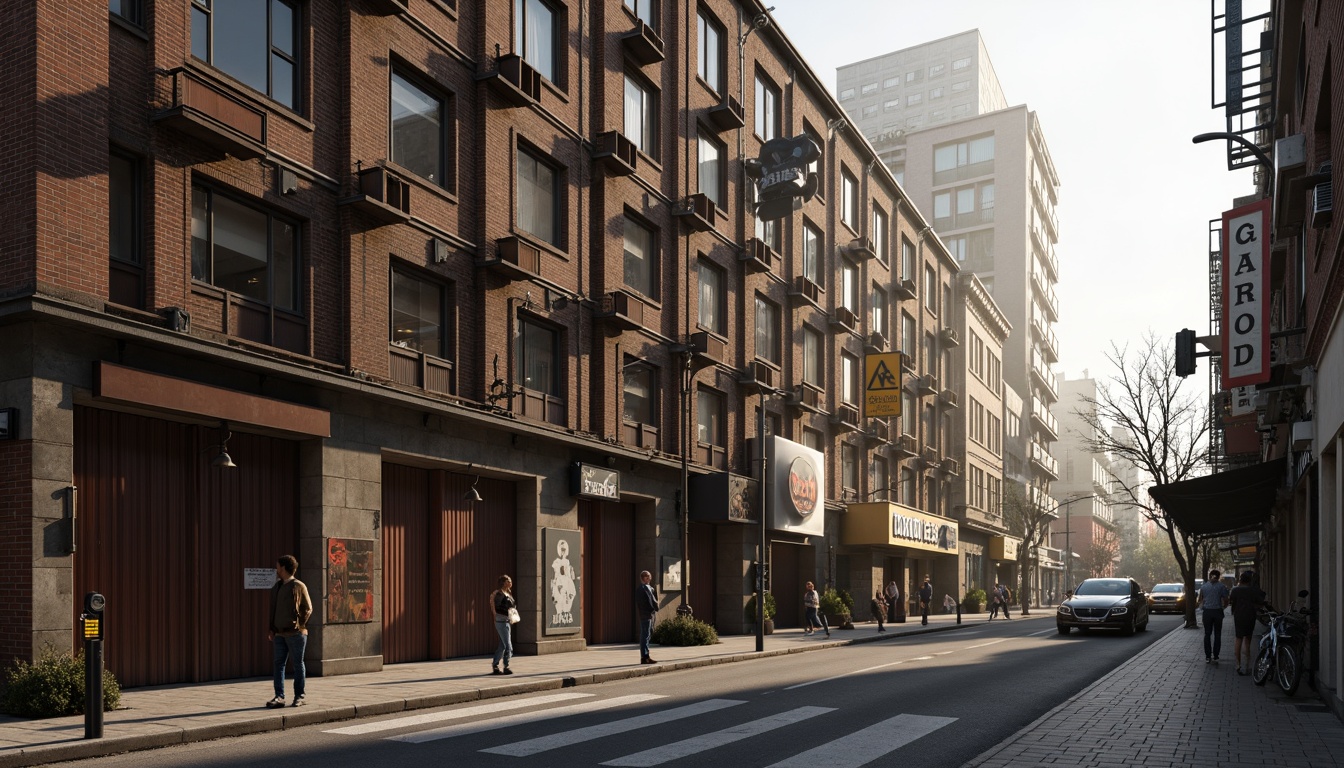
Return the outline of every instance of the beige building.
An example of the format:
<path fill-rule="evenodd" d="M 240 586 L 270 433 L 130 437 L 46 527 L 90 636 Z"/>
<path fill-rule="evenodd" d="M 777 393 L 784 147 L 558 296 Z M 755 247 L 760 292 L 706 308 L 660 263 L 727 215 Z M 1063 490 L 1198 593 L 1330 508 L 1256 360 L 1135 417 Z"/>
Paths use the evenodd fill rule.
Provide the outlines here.
<path fill-rule="evenodd" d="M 1121 545 L 1121 532 L 1116 520 L 1115 503 L 1117 479 L 1126 470 L 1110 453 L 1092 451 L 1085 440 L 1092 430 L 1080 414 L 1094 409 L 1089 403 L 1097 398 L 1097 381 L 1085 376 L 1077 379 L 1064 378 L 1060 385 L 1060 400 L 1051 408 L 1061 427 L 1060 441 L 1055 445 L 1060 465 L 1060 479 L 1052 485 L 1052 494 L 1060 508 L 1060 518 L 1052 527 L 1053 546 L 1070 548 L 1077 555 L 1066 576 L 1074 584 L 1087 576 L 1114 576 Z"/>

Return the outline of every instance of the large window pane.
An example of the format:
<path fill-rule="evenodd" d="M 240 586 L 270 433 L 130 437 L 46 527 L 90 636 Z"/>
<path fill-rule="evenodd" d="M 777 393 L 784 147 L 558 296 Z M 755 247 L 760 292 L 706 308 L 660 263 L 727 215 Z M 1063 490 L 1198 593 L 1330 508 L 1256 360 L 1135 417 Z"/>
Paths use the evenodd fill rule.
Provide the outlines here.
<path fill-rule="evenodd" d="M 723 195 L 723 149 L 707 137 L 699 136 L 698 191 L 705 194 L 720 208 L 724 208 Z"/>
<path fill-rule="evenodd" d="M 722 446 L 726 443 L 724 437 L 725 429 L 723 411 L 723 398 L 719 393 L 704 389 L 699 389 L 696 396 L 696 412 L 697 438 L 698 442 L 716 446 Z"/>
<path fill-rule="evenodd" d="M 780 356 L 779 349 L 778 308 L 758 295 L 756 301 L 756 357 L 778 364 Z"/>
<path fill-rule="evenodd" d="M 698 320 L 700 326 L 722 335 L 725 331 L 724 305 L 725 299 L 723 279 L 723 273 L 706 262 L 702 261 L 698 263 L 699 293 Z"/>
<path fill-rule="evenodd" d="M 285 0 L 228 0 L 224 2 L 193 0 L 191 17 L 192 55 L 208 62 L 245 84 L 292 108 L 296 105 L 298 63 L 297 8 Z"/>
<path fill-rule="evenodd" d="M 519 53 L 536 71 L 549 80 L 555 81 L 556 70 L 555 53 L 555 12 L 541 0 L 515 0 L 515 35 Z"/>
<path fill-rule="evenodd" d="M 130 158 L 114 154 L 110 157 L 109 182 L 110 220 L 110 255 L 112 259 L 132 264 L 138 264 L 142 261 L 139 249 L 139 187 L 138 164 Z"/>
<path fill-rule="evenodd" d="M 628 422 L 644 424 L 654 424 L 655 406 L 654 400 L 655 386 L 655 376 L 653 367 L 643 364 L 632 364 L 625 367 L 623 394 L 623 419 Z"/>
<path fill-rule="evenodd" d="M 822 237 L 821 232 L 809 224 L 805 223 L 803 229 L 803 274 L 809 281 L 821 286 L 821 264 L 820 252 Z"/>
<path fill-rule="evenodd" d="M 554 170 L 545 163 L 524 150 L 518 152 L 518 227 L 554 245 L 559 245 L 557 213 L 557 176 Z"/>
<path fill-rule="evenodd" d="M 192 202 L 192 278 L 259 302 L 294 311 L 300 308 L 298 225 L 200 187 L 194 187 Z"/>
<path fill-rule="evenodd" d="M 719 92 L 723 90 L 721 63 L 721 53 L 723 42 L 722 33 L 716 23 L 707 17 L 701 11 L 698 15 L 699 48 L 698 55 L 698 72 L 700 79 Z"/>
<path fill-rule="evenodd" d="M 439 285 L 394 270 L 392 284 L 392 318 L 391 341 L 398 346 L 440 357 L 444 357 L 444 336 L 443 329 L 445 312 L 444 288 Z"/>
<path fill-rule="evenodd" d="M 623 132 L 638 148 L 651 155 L 655 153 L 656 130 L 655 121 L 654 97 L 650 89 L 642 83 L 626 74 L 624 94 L 624 125 Z"/>
<path fill-rule="evenodd" d="M 524 387 L 530 390 L 555 396 L 559 396 L 559 377 L 557 367 L 557 334 L 554 330 L 526 320 L 519 320 L 518 368 L 518 377 Z"/>
<path fill-rule="evenodd" d="M 821 334 L 812 328 L 804 327 L 803 332 L 803 381 L 818 388 L 825 388 L 822 376 L 823 365 L 822 361 L 823 347 L 823 342 Z"/>
<path fill-rule="evenodd" d="M 654 238 L 651 230 L 627 216 L 624 220 L 624 279 L 625 285 L 651 298 L 657 298 Z"/>
<path fill-rule="evenodd" d="M 435 183 L 443 184 L 443 101 L 395 71 L 391 83 L 392 158 L 394 162 Z"/>

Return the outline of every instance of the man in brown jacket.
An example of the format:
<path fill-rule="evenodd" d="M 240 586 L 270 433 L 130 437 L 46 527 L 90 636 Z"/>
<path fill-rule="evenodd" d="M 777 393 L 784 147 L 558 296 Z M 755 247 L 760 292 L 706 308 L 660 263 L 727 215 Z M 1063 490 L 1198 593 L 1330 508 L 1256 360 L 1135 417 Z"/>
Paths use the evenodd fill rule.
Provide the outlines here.
<path fill-rule="evenodd" d="M 266 708 L 283 708 L 285 704 L 284 679 L 287 661 L 292 660 L 295 668 L 294 677 L 295 698 L 291 706 L 304 706 L 306 674 L 304 660 L 307 638 L 307 623 L 313 611 L 311 600 L 306 586 L 295 578 L 298 566 L 297 560 L 291 554 L 278 558 L 276 565 L 277 582 L 271 589 L 269 639 L 273 642 L 274 682 L 274 698 L 266 703 Z"/>

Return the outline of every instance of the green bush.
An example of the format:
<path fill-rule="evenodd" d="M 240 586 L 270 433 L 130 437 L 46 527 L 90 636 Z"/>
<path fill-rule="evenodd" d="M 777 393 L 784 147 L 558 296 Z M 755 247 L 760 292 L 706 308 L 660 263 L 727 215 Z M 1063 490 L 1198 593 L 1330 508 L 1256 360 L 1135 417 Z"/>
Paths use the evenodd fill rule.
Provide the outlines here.
<path fill-rule="evenodd" d="M 827 588 L 820 597 L 819 604 L 820 611 L 825 615 L 836 616 L 851 612 L 853 601 L 846 591 Z M 848 602 L 844 599 L 849 596 Z"/>
<path fill-rule="evenodd" d="M 983 589 L 972 589 L 967 591 L 963 598 L 962 603 L 963 609 L 970 611 L 972 606 L 976 606 L 976 610 L 982 609 L 986 605 L 987 595 Z"/>
<path fill-rule="evenodd" d="M 29 663 L 18 659 L 5 674 L 3 692 L 0 692 L 0 710 L 7 714 L 29 718 L 45 718 L 84 714 L 85 692 L 85 667 L 83 655 L 75 656 L 46 649 L 37 662 Z M 120 699 L 120 686 L 112 673 L 104 668 L 103 675 L 103 711 L 112 711 L 118 707 Z"/>
<path fill-rule="evenodd" d="M 776 614 L 776 604 L 775 599 L 772 593 L 766 591 L 766 596 L 764 602 L 764 611 L 766 619 L 772 619 Z M 756 620 L 757 609 L 756 608 L 755 595 L 753 594 L 744 607 L 744 616 L 747 621 L 754 623 Z"/>
<path fill-rule="evenodd" d="M 719 640 L 715 629 L 708 624 L 689 616 L 679 615 L 672 618 L 659 622 L 653 630 L 651 639 L 653 643 L 664 646 L 689 646 L 718 644 Z"/>

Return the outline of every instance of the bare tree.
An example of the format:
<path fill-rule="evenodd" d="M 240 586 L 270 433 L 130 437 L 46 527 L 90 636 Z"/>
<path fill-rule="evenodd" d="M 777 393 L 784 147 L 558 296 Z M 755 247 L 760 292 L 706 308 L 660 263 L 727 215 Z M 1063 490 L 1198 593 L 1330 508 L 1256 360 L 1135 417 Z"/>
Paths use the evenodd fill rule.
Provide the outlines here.
<path fill-rule="evenodd" d="M 1084 571 L 1092 577 L 1107 577 L 1113 575 L 1116 562 L 1119 556 L 1120 548 L 1119 536 L 1112 529 L 1101 527 L 1099 533 L 1093 536 L 1087 549 L 1080 557 L 1080 564 Z"/>
<path fill-rule="evenodd" d="M 1186 480 L 1203 473 L 1207 460 L 1208 415 L 1204 397 L 1185 379 L 1173 375 L 1174 349 L 1149 332 L 1145 337 L 1141 348 L 1131 354 L 1129 348 L 1112 345 L 1107 357 L 1116 370 L 1109 382 L 1098 385 L 1096 399 L 1083 397 L 1083 407 L 1076 412 L 1089 429 L 1083 441 L 1093 452 L 1109 452 L 1117 459 L 1135 466 L 1155 484 L 1167 484 Z M 1194 592 L 1199 538 L 1180 529 L 1170 515 L 1149 496 L 1146 481 L 1132 484 L 1113 474 L 1116 501 L 1134 506 L 1165 533 L 1188 592 Z M 1194 605 L 1192 600 L 1186 604 L 1186 628 L 1196 627 Z"/>
<path fill-rule="evenodd" d="M 1013 536 L 1022 536 L 1023 541 L 1018 550 L 1020 585 L 1018 595 L 1022 616 L 1028 615 L 1031 602 L 1031 584 L 1039 567 L 1038 552 L 1048 534 L 1051 522 L 1055 517 L 1056 503 L 1044 492 L 1031 492 L 1021 483 L 1009 480 L 1004 482 L 1002 507 L 1005 526 Z"/>

